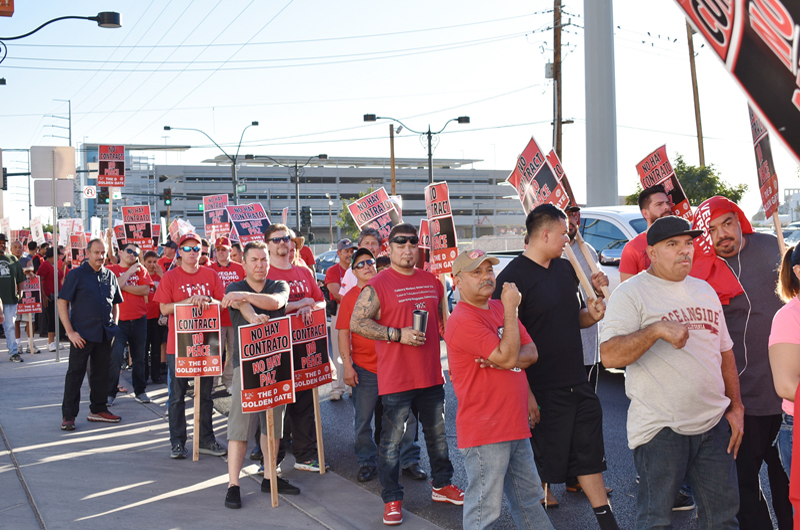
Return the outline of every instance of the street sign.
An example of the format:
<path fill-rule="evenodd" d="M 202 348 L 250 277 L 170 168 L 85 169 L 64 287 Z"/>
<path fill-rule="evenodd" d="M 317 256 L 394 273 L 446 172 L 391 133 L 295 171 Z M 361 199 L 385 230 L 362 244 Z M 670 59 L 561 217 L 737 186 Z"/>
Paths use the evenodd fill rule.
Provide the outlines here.
<path fill-rule="evenodd" d="M 31 164 L 31 178 L 36 179 L 71 179 L 75 177 L 75 151 L 74 147 L 33 146 L 30 150 Z"/>
<path fill-rule="evenodd" d="M 122 197 L 122 188 L 120 187 L 111 187 L 109 188 L 111 195 L 112 199 L 117 200 L 121 199 Z"/>
<path fill-rule="evenodd" d="M 88 199 L 92 199 L 96 198 L 96 187 L 94 186 L 85 186 L 83 189 L 83 197 Z"/>
<path fill-rule="evenodd" d="M 48 180 L 38 179 L 34 181 L 34 206 L 41 207 L 53 207 L 52 181 Z M 74 196 L 74 179 L 60 179 L 55 181 L 56 187 L 56 206 L 61 207 L 69 207 L 73 206 Z"/>
<path fill-rule="evenodd" d="M 238 193 L 242 193 L 247 191 L 247 186 L 244 184 L 239 184 L 241 185 L 237 185 L 237 191 Z"/>

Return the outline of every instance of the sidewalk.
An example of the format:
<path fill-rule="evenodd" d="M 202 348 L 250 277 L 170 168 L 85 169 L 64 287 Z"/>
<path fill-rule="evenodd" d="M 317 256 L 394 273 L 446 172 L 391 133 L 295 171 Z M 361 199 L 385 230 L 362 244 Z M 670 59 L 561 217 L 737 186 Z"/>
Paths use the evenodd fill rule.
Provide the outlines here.
<path fill-rule="evenodd" d="M 261 493 L 257 465 L 246 459 L 241 482 L 243 508 L 237 511 L 223 507 L 228 481 L 226 459 L 201 455 L 199 461 L 170 459 L 165 385 L 150 385 L 147 391 L 153 402 L 146 405 L 135 402 L 132 393 L 119 395 L 111 411 L 123 417 L 120 424 L 88 423 L 88 381 L 84 381 L 80 413 L 73 432 L 60 431 L 64 376 L 68 363 L 68 350 L 62 350 L 61 362 L 56 364 L 54 352 L 47 352 L 45 339 L 35 340 L 42 353 L 37 355 L 23 354 L 24 363 L 9 363 L 4 339 L 0 339 L 0 423 L 3 435 L 0 447 L 0 527 L 18 530 L 53 529 L 214 529 L 235 526 L 239 528 L 338 529 L 382 528 L 383 503 L 379 496 L 332 472 L 321 475 L 294 470 L 292 455 L 288 455 L 282 466 L 285 478 L 302 489 L 301 496 L 281 497 L 279 508 L 271 508 L 269 494 Z M 403 529 L 437 529 L 435 525 L 405 510 Z M 218 441 L 226 445 L 227 418 L 215 412 L 213 421 Z M 188 451 L 192 445 L 193 401 L 187 398 Z M 130 372 L 122 371 L 122 385 L 131 390 Z"/>

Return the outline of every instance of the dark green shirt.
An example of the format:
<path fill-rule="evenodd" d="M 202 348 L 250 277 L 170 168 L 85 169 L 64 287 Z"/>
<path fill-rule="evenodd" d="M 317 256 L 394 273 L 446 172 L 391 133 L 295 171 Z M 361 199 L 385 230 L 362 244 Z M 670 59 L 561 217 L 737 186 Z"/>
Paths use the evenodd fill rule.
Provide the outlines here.
<path fill-rule="evenodd" d="M 19 299 L 17 287 L 25 281 L 25 276 L 22 267 L 16 257 L 10 254 L 0 254 L 0 299 L 4 305 L 13 305 L 17 304 Z"/>

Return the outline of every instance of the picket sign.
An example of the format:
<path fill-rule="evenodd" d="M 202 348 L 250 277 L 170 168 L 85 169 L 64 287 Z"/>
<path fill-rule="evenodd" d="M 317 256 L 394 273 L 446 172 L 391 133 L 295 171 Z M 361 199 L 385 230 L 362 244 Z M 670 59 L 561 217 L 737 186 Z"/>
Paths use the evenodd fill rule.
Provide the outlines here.
<path fill-rule="evenodd" d="M 754 111 L 752 107 L 748 105 L 751 130 L 756 158 L 759 189 L 766 218 L 772 217 L 781 254 L 785 254 L 786 248 L 778 211 L 778 198 L 779 188 L 771 151 L 771 145 L 768 131 Z"/>

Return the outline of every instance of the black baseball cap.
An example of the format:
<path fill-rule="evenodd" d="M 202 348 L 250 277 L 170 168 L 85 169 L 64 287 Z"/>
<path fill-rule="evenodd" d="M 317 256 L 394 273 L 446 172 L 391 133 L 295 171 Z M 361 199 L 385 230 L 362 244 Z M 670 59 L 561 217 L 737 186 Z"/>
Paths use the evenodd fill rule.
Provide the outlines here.
<path fill-rule="evenodd" d="M 571 205 L 564 209 L 565 213 L 579 212 L 581 209 L 579 206 L 575 205 Z"/>
<path fill-rule="evenodd" d="M 647 231 L 647 242 L 648 246 L 652 246 L 666 239 L 680 235 L 688 235 L 695 238 L 703 234 L 703 229 L 691 230 L 691 224 L 686 220 L 679 217 L 670 215 L 658 219 L 651 225 Z"/>
<path fill-rule="evenodd" d="M 374 259 L 374 254 L 368 249 L 364 247 L 357 249 L 352 258 L 351 264 L 351 268 L 354 269 L 356 262 L 359 257 L 364 255 L 368 255 L 369 257 Z"/>
<path fill-rule="evenodd" d="M 169 240 L 164 245 L 164 247 L 168 247 L 173 249 L 177 249 L 178 248 L 177 244 L 173 241 Z"/>

